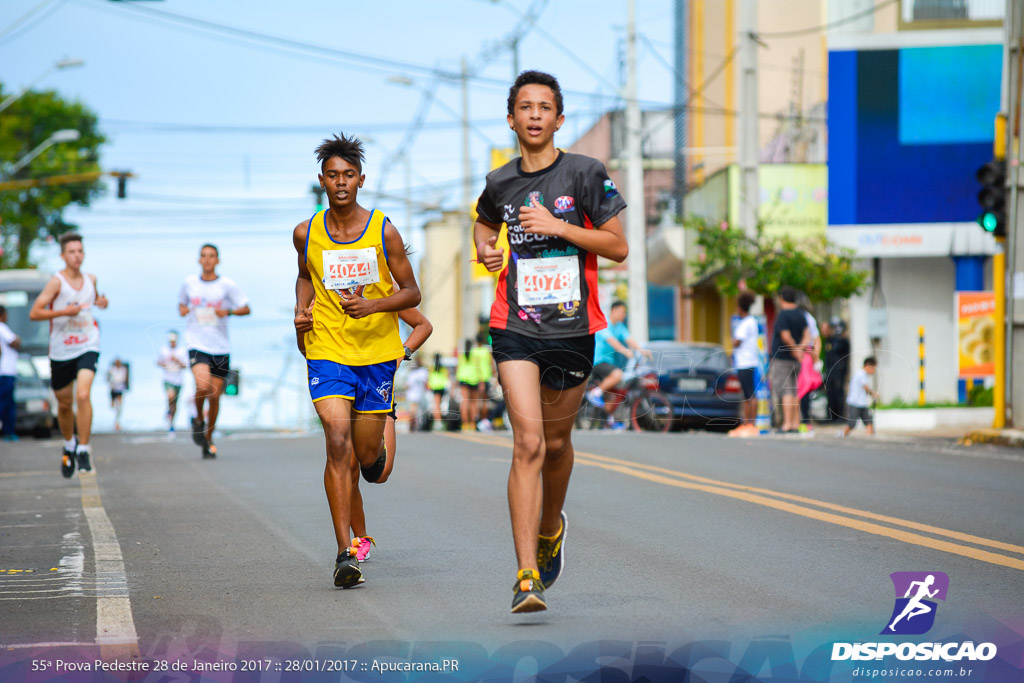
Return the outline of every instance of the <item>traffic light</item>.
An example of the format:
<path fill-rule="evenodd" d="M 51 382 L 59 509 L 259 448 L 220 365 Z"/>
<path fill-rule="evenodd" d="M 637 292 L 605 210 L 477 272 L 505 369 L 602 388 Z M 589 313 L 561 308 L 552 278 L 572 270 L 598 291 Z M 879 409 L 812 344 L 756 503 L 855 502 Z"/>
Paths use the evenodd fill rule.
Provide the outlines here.
<path fill-rule="evenodd" d="M 127 180 L 136 176 L 130 171 L 112 171 L 108 174 L 117 179 L 117 193 L 116 195 L 118 199 L 125 199 L 127 195 L 126 192 Z"/>
<path fill-rule="evenodd" d="M 240 385 L 240 375 L 237 370 L 229 369 L 225 381 L 225 394 L 229 396 L 235 396 L 239 395 Z"/>
<path fill-rule="evenodd" d="M 978 194 L 978 201 L 984 211 L 977 219 L 977 223 L 987 232 L 998 238 L 1006 237 L 1006 164 L 1004 160 L 995 159 L 980 167 L 977 171 L 976 176 L 982 187 Z"/>
<path fill-rule="evenodd" d="M 323 202 L 325 191 L 325 189 L 319 185 L 312 185 L 310 190 L 312 194 L 316 197 L 316 211 L 318 212 L 323 210 Z"/>

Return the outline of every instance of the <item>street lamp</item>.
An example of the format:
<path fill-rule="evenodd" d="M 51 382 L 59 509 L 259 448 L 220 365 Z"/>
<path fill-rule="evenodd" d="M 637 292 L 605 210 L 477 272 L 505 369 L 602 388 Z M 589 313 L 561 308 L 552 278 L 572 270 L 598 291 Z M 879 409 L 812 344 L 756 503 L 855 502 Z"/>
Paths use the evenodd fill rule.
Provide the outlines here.
<path fill-rule="evenodd" d="M 77 141 L 81 135 L 79 131 L 75 129 L 62 129 L 53 133 L 45 140 L 27 154 L 13 166 L 8 175 L 12 177 L 44 151 L 54 144 Z"/>
<path fill-rule="evenodd" d="M 43 72 L 20 91 L 9 96 L 0 103 L 0 112 L 4 111 L 12 104 L 19 99 L 35 85 L 51 74 L 54 71 L 84 65 L 85 61 L 79 58 L 66 58 L 57 62 Z"/>

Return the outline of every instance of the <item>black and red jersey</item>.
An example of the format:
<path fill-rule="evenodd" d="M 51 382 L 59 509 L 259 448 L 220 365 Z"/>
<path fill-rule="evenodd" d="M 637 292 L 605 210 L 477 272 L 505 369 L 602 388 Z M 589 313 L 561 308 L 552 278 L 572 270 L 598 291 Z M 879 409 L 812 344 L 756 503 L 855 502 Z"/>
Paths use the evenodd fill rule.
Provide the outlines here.
<path fill-rule="evenodd" d="M 521 159 L 517 158 L 488 174 L 485 188 L 477 202 L 477 215 L 486 222 L 507 225 L 511 253 L 506 267 L 499 276 L 490 322 L 491 328 L 504 329 L 539 338 L 564 338 L 593 334 L 607 325 L 599 304 L 597 288 L 597 256 L 562 238 L 546 235 L 526 234 L 519 221 L 519 210 L 534 198 L 560 219 L 578 227 L 594 229 L 616 216 L 626 205 L 602 163 L 590 157 L 560 151 L 553 165 L 539 171 L 527 173 L 521 170 Z M 578 263 L 578 297 L 564 297 L 555 303 L 521 305 L 517 284 L 522 281 L 520 262 L 527 259 L 558 259 L 563 265 L 568 257 L 575 257 Z M 524 273 L 537 271 L 537 263 L 530 263 L 531 269 L 523 268 Z"/>

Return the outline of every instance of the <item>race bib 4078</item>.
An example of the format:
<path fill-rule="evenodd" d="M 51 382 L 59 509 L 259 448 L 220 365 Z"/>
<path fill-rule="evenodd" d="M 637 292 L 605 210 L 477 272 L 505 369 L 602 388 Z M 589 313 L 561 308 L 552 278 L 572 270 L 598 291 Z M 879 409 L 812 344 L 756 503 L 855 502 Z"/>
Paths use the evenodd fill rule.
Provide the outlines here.
<path fill-rule="evenodd" d="M 529 306 L 564 303 L 581 299 L 579 265 L 577 256 L 564 256 L 547 258 L 521 259 L 517 261 L 517 299 L 520 306 Z"/>

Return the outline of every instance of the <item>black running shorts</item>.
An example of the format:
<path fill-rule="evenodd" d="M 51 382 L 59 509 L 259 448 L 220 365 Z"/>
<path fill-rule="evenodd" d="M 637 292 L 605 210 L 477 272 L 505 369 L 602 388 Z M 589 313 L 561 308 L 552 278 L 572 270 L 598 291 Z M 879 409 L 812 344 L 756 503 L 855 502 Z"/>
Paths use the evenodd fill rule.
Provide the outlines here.
<path fill-rule="evenodd" d="M 209 366 L 210 370 L 210 374 L 214 377 L 224 380 L 228 377 L 230 356 L 228 354 L 222 355 L 213 355 L 194 349 L 189 349 L 190 367 L 199 364 L 205 364 Z"/>
<path fill-rule="evenodd" d="M 51 386 L 54 391 L 60 390 L 75 381 L 80 370 L 88 370 L 95 373 L 98 362 L 99 353 L 95 351 L 89 351 L 76 358 L 64 361 L 50 361 L 51 369 Z"/>
<path fill-rule="evenodd" d="M 500 370 L 500 364 L 505 361 L 516 360 L 525 360 L 539 366 L 542 385 L 558 391 L 572 388 L 584 383 L 593 369 L 594 345 L 594 335 L 586 335 L 574 337 L 554 339 L 542 339 L 528 336 L 513 332 L 491 328 L 490 332 L 492 340 L 492 355 Z"/>

